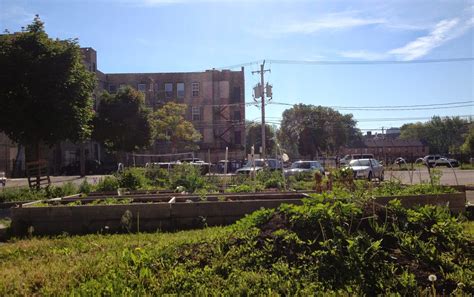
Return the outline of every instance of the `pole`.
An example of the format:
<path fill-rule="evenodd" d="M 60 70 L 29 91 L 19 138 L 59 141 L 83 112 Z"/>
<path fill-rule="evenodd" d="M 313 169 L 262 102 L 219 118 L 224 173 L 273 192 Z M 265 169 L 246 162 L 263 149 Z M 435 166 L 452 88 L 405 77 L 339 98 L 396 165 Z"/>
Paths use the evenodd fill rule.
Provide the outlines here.
<path fill-rule="evenodd" d="M 262 159 L 266 160 L 266 148 L 265 119 L 265 97 L 264 86 L 265 88 L 264 79 L 264 69 L 265 59 L 261 65 L 260 64 L 261 70 L 260 68 L 261 82 L 261 120 L 262 128 L 261 126 L 262 150 Z"/>

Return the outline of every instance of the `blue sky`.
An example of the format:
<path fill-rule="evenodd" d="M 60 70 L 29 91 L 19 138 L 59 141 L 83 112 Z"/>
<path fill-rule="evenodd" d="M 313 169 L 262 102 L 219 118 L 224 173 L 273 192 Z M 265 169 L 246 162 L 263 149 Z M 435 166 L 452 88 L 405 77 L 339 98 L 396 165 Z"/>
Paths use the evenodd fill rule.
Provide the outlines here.
<path fill-rule="evenodd" d="M 78 38 L 80 45 L 95 48 L 98 53 L 98 68 L 104 72 L 165 72 L 198 71 L 260 60 L 355 61 L 397 60 L 402 61 L 467 57 L 474 57 L 474 1 L 367 1 L 243 0 L 239 1 L 223 0 L 50 0 L 0 0 L 0 30 L 17 31 L 30 22 L 37 13 L 45 22 L 47 32 L 54 38 Z M 449 63 L 378 65 L 291 65 L 272 63 L 265 64 L 272 71 L 265 76 L 274 87 L 274 102 L 301 103 L 330 106 L 375 106 L 427 104 L 468 101 L 474 100 L 474 61 Z M 361 129 L 376 129 L 401 125 L 415 120 L 396 121 L 389 118 L 428 118 L 434 115 L 473 115 L 473 106 L 458 108 L 449 108 L 427 110 L 385 111 L 340 110 L 344 113 L 353 113 Z M 250 73 L 260 67 L 257 63 L 246 66 L 246 101 L 252 101 L 251 87 L 259 81 L 259 76 Z M 272 104 L 267 106 L 268 119 L 276 123 L 287 106 Z M 258 107 L 248 106 L 247 119 L 256 120 L 260 114 Z"/>

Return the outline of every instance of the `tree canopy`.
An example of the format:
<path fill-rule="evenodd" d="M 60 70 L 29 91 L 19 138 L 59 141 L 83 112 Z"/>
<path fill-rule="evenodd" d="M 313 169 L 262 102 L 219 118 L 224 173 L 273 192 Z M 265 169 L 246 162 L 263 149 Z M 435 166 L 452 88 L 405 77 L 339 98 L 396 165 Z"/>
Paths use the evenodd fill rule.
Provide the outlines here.
<path fill-rule="evenodd" d="M 250 122 L 246 124 L 246 147 L 247 153 L 250 153 L 252 144 L 255 149 L 255 153 L 259 153 L 259 149 L 262 145 L 262 131 L 261 124 L 255 124 Z M 266 142 L 266 155 L 267 155 L 275 151 L 275 145 L 276 145 L 274 137 L 275 137 L 275 131 L 271 126 L 266 124 L 265 126 Z"/>
<path fill-rule="evenodd" d="M 338 153 L 342 146 L 352 145 L 361 140 L 361 132 L 355 127 L 356 123 L 351 113 L 344 115 L 333 109 L 328 107 L 299 104 L 284 111 L 278 138 L 284 149 L 293 156 L 303 155 L 313 158 L 318 154 L 323 153 L 327 153 L 331 154 Z"/>
<path fill-rule="evenodd" d="M 173 102 L 169 102 L 154 112 L 153 117 L 157 133 L 156 138 L 157 140 L 168 141 L 171 143 L 173 152 L 177 152 L 178 146 L 182 146 L 186 148 L 197 148 L 197 143 L 202 137 L 200 133 L 196 130 L 191 122 L 185 120 L 186 108 L 188 107 L 184 104 L 178 104 Z"/>
<path fill-rule="evenodd" d="M 63 140 L 79 141 L 88 138 L 92 130 L 91 122 L 93 115 L 93 108 L 92 93 L 95 87 L 95 75 L 87 70 L 82 62 L 82 55 L 77 40 L 62 40 L 49 38 L 45 31 L 43 23 L 37 15 L 33 22 L 22 32 L 0 35 L 0 130 L 6 133 L 10 139 L 20 144 L 27 145 L 43 143 L 51 145 Z"/>
<path fill-rule="evenodd" d="M 101 95 L 98 111 L 94 120 L 94 129 L 93 138 L 102 142 L 108 150 L 116 152 L 131 152 L 149 146 L 153 140 L 154 134 L 151 109 L 145 106 L 144 94 L 128 86 L 120 89 L 115 95 L 106 92 Z"/>
<path fill-rule="evenodd" d="M 460 152 L 460 148 L 464 141 L 464 136 L 467 132 L 469 128 L 468 126 L 469 122 L 459 117 L 446 117 L 442 118 L 438 116 L 434 116 L 430 121 L 423 123 L 418 122 L 406 124 L 401 127 L 401 133 L 400 138 L 405 139 L 418 139 L 427 144 L 431 153 L 436 153 L 443 154 L 450 153 L 454 154 Z"/>

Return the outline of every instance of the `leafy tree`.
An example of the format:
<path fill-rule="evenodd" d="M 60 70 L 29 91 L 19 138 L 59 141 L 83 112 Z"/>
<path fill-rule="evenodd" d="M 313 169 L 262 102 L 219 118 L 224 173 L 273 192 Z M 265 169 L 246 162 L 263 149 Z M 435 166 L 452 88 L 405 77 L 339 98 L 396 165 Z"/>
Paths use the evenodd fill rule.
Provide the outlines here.
<path fill-rule="evenodd" d="M 261 135 L 262 133 L 261 124 L 255 124 L 250 122 L 246 124 L 246 147 L 247 153 L 250 153 L 252 144 L 255 149 L 255 153 L 259 153 L 259 149 L 262 145 L 262 139 Z M 266 142 L 266 155 L 267 155 L 275 151 L 275 131 L 271 126 L 266 124 L 265 126 Z"/>
<path fill-rule="evenodd" d="M 461 152 L 470 156 L 474 156 L 474 122 L 470 124 L 470 125 L 468 133 L 466 135 L 465 140 L 462 146 L 461 147 Z"/>
<path fill-rule="evenodd" d="M 356 144 L 361 138 L 361 132 L 355 127 L 356 122 L 353 118 L 352 114 L 343 115 L 333 109 L 327 107 L 299 104 L 283 112 L 283 118 L 278 136 L 280 142 L 286 151 L 294 156 L 304 155 L 313 158 L 318 154 L 324 153 L 337 153 L 342 146 Z"/>
<path fill-rule="evenodd" d="M 188 148 L 195 148 L 197 147 L 196 143 L 202 138 L 201 134 L 196 130 L 191 122 L 185 120 L 186 106 L 185 104 L 178 104 L 173 102 L 169 102 L 153 113 L 154 123 L 157 132 L 156 137 L 159 140 L 171 142 L 173 152 L 177 151 L 178 146 L 182 146 Z"/>
<path fill-rule="evenodd" d="M 117 94 L 111 95 L 106 92 L 101 95 L 98 111 L 94 120 L 94 129 L 93 138 L 104 143 L 108 150 L 121 153 L 126 152 L 132 152 L 150 145 L 153 139 L 153 126 L 151 109 L 146 107 L 144 97 L 142 93 L 128 86 L 120 89 Z"/>
<path fill-rule="evenodd" d="M 53 145 L 63 140 L 82 141 L 90 136 L 92 129 L 91 122 L 93 115 L 93 108 L 92 93 L 95 87 L 95 75 L 87 70 L 82 62 L 82 57 L 77 40 L 62 40 L 49 38 L 44 29 L 44 24 L 37 15 L 34 20 L 24 31 L 17 33 L 0 35 L 0 111 L 0 130 L 6 133 L 11 140 L 28 147 L 35 147 L 39 158 L 39 147 L 41 143 Z"/>
<path fill-rule="evenodd" d="M 468 131 L 468 121 L 457 117 L 446 117 L 442 118 L 438 116 L 434 116 L 431 120 L 425 123 L 414 123 L 406 124 L 401 127 L 401 133 L 400 137 L 403 139 L 418 139 L 429 146 L 430 152 L 442 154 L 450 153 L 454 154 L 460 152 L 460 148 L 464 141 L 463 135 Z"/>

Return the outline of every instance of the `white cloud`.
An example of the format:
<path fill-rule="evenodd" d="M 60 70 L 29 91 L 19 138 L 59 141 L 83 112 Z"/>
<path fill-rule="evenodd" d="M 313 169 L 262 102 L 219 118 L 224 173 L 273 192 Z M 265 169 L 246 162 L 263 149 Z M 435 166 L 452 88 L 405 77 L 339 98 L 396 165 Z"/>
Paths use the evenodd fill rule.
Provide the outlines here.
<path fill-rule="evenodd" d="M 434 49 L 442 45 L 451 40 L 460 36 L 469 30 L 474 24 L 473 18 L 471 17 L 467 19 L 457 18 L 441 20 L 429 31 L 427 35 L 419 37 L 403 46 L 398 48 L 392 49 L 386 52 L 379 53 L 362 50 L 356 51 L 345 51 L 340 53 L 341 56 L 349 58 L 356 58 L 366 60 L 380 60 L 392 57 L 405 61 L 417 59 L 427 55 Z"/>
<path fill-rule="evenodd" d="M 411 60 L 419 58 L 424 56 L 435 48 L 440 46 L 450 40 L 462 34 L 464 30 L 459 30 L 460 19 L 455 18 L 450 20 L 443 20 L 437 23 L 435 27 L 431 31 L 428 35 L 420 37 L 415 40 L 410 42 L 404 46 L 399 48 L 394 49 L 389 51 L 388 54 L 394 55 L 399 58 L 403 60 Z"/>
<path fill-rule="evenodd" d="M 385 53 L 382 53 L 372 52 L 364 50 L 360 50 L 358 51 L 346 51 L 339 53 L 342 57 L 359 59 L 372 61 L 370 60 L 380 60 L 385 59 L 389 56 Z"/>
<path fill-rule="evenodd" d="M 386 20 L 378 18 L 367 18 L 359 17 L 353 12 L 343 12 L 339 13 L 335 13 L 329 14 L 320 18 L 316 20 L 303 22 L 299 22 L 291 24 L 279 30 L 284 33 L 299 33 L 308 34 L 327 29 L 344 29 L 363 26 L 371 25 L 382 24 L 386 22 Z"/>

